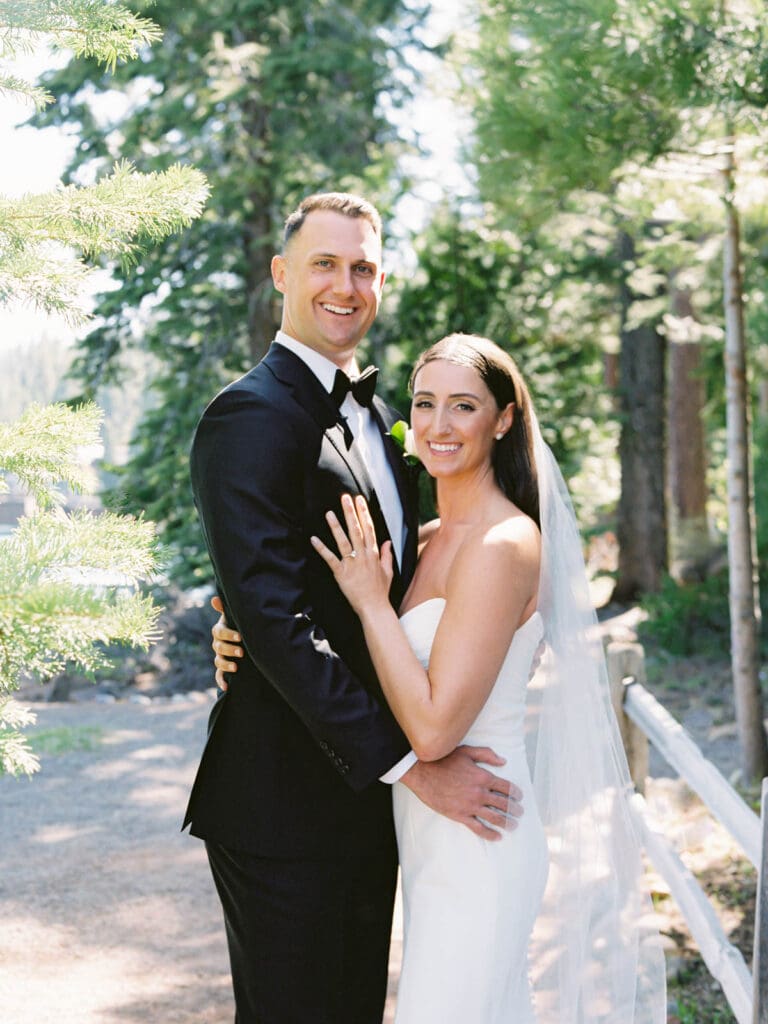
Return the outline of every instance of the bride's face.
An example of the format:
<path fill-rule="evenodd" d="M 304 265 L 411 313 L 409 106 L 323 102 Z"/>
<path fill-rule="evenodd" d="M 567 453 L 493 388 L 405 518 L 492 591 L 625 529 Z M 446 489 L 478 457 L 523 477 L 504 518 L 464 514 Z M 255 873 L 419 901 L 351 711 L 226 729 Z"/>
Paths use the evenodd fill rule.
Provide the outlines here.
<path fill-rule="evenodd" d="M 424 365 L 415 378 L 411 414 L 411 424 L 418 456 L 431 476 L 439 478 L 486 469 L 490 466 L 493 447 L 497 433 L 506 433 L 512 424 L 513 404 L 500 411 L 495 399 L 475 369 L 442 360 L 435 360 Z"/>

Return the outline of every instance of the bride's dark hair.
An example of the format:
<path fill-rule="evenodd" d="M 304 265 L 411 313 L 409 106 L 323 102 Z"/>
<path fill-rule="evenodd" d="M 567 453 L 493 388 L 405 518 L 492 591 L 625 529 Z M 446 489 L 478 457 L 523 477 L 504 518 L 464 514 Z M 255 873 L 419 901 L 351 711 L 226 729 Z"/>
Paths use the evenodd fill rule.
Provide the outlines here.
<path fill-rule="evenodd" d="M 492 454 L 492 464 L 497 483 L 507 497 L 540 526 L 538 485 L 533 449 L 533 433 L 531 427 L 531 399 L 526 385 L 512 357 L 489 339 L 473 335 L 451 334 L 427 349 L 418 359 L 411 374 L 409 388 L 412 394 L 417 374 L 428 363 L 440 360 L 474 369 L 492 394 L 500 411 L 511 402 L 515 405 L 512 425 L 503 438 L 495 443 Z"/>

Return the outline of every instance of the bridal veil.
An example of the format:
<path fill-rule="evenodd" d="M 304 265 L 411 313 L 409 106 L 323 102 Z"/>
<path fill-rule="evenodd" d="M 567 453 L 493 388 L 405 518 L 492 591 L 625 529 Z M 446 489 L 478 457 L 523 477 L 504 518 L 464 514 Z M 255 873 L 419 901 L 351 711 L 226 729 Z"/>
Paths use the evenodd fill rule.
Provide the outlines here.
<path fill-rule="evenodd" d="M 528 743 L 535 793 L 548 840 L 550 865 L 546 892 L 532 942 L 530 963 L 540 1024 L 663 1024 L 667 1013 L 664 957 L 644 879 L 641 849 L 628 805 L 632 787 L 616 720 L 611 706 L 605 661 L 588 589 L 580 538 L 568 492 L 558 467 L 532 415 L 533 442 L 539 492 L 542 539 L 542 557 L 539 606 L 545 625 L 546 651 L 529 687 Z"/>

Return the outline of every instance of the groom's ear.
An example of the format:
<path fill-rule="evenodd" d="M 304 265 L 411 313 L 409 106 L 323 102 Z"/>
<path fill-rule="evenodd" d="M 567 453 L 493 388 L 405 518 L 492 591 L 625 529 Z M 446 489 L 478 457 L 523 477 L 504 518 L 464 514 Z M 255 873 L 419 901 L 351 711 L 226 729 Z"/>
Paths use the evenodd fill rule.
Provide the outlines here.
<path fill-rule="evenodd" d="M 274 285 L 278 292 L 285 293 L 285 257 L 279 253 L 273 256 L 271 263 L 271 272 Z"/>

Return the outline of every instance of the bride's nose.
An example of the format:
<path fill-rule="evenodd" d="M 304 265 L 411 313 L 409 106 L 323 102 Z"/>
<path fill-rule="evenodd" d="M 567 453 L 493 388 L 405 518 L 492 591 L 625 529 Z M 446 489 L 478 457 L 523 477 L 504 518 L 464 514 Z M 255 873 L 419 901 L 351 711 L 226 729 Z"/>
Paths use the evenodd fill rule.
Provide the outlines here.
<path fill-rule="evenodd" d="M 449 410 L 445 407 L 438 407 L 435 414 L 435 429 L 438 434 L 445 434 L 450 432 L 450 421 Z"/>

